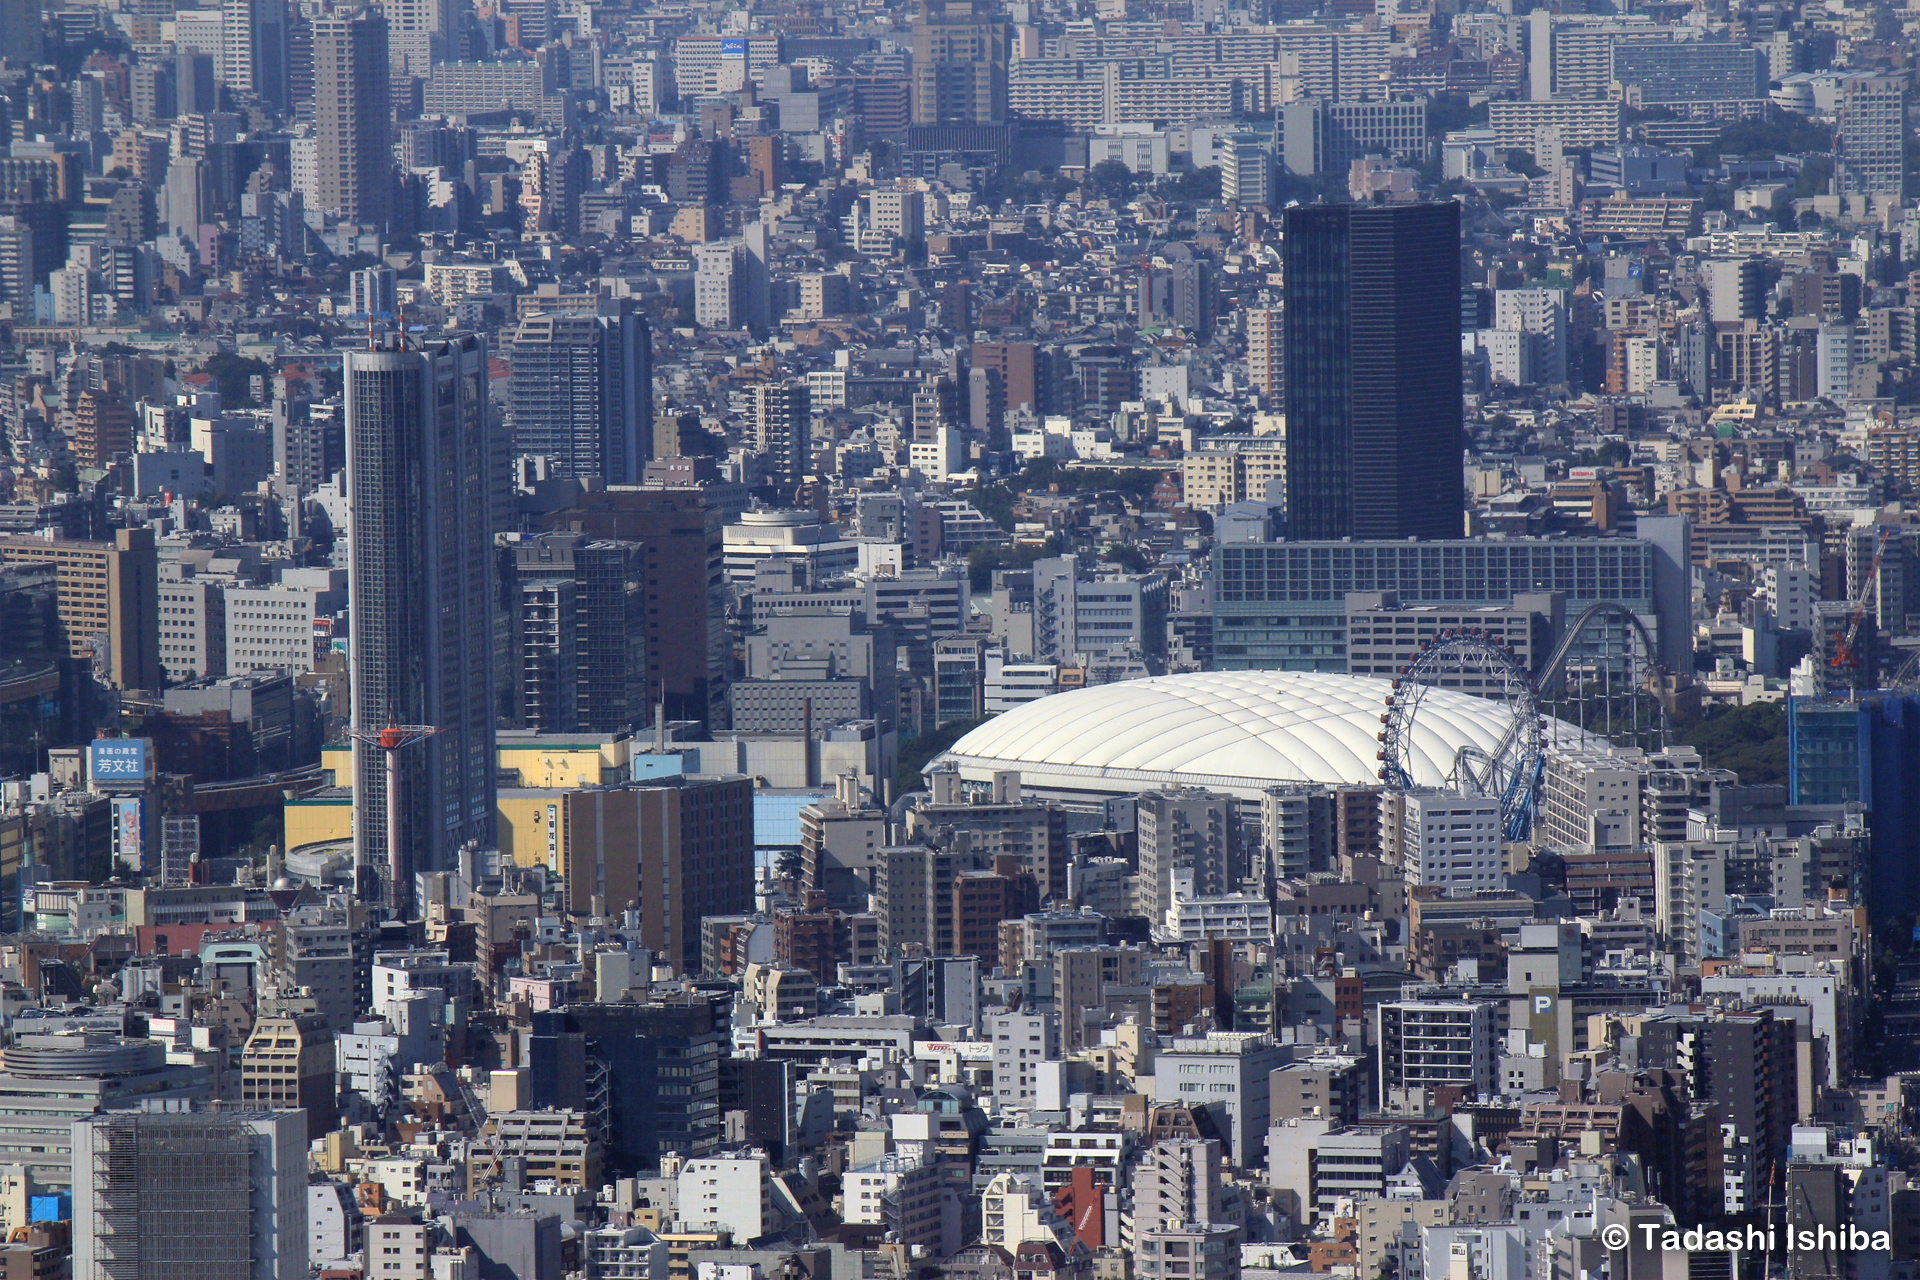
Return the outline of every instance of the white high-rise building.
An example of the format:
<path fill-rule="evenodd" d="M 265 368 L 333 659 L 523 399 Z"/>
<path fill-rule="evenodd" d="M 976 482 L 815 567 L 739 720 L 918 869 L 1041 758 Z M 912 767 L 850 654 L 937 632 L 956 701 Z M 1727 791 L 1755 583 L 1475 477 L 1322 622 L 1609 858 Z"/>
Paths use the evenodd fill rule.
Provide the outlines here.
<path fill-rule="evenodd" d="M 704 328 L 737 329 L 745 322 L 743 293 L 745 282 L 744 245 L 739 241 L 714 241 L 695 246 L 695 322 Z"/>
<path fill-rule="evenodd" d="M 1907 135 L 1905 119 L 1907 89 L 1905 76 L 1857 76 L 1846 79 L 1842 87 L 1835 145 L 1844 191 L 1863 195 L 1889 197 L 1896 201 L 1903 195 L 1906 177 L 1905 140 Z"/>
<path fill-rule="evenodd" d="M 1504 888 L 1500 802 L 1497 797 L 1471 797 L 1437 789 L 1417 788 L 1406 793 L 1401 828 L 1401 853 L 1405 875 L 1410 886 L 1438 886 L 1450 896 L 1465 896 Z"/>
<path fill-rule="evenodd" d="M 228 674 L 278 669 L 297 675 L 313 671 L 317 622 L 344 607 L 346 592 L 332 582 L 279 583 L 261 587 L 231 586 L 225 593 L 225 667 Z M 310 578 L 344 577 L 333 570 L 288 571 Z"/>
<path fill-rule="evenodd" d="M 1036 1105 L 1039 1088 L 1039 1064 L 1059 1058 L 1059 1030 L 1057 1017 L 1049 1011 L 1041 1013 L 1022 1012 L 991 1015 L 987 1021 L 987 1034 L 993 1045 L 993 1109 L 1003 1114 L 1009 1110 Z"/>
<path fill-rule="evenodd" d="M 223 0 L 221 7 L 221 38 L 220 77 L 232 95 L 242 98 L 252 96 L 277 107 L 287 106 L 288 54 L 287 0 Z"/>
<path fill-rule="evenodd" d="M 1226 139 L 1224 161 L 1221 167 L 1221 200 L 1247 205 L 1266 205 L 1272 202 L 1277 165 L 1271 149 L 1263 138 L 1250 134 L 1232 134 Z"/>
<path fill-rule="evenodd" d="M 1527 333 L 1532 339 L 1532 381 L 1541 385 L 1559 385 L 1567 382 L 1568 315 L 1565 290 L 1546 288 L 1529 289 L 1503 289 L 1494 291 L 1494 325 L 1496 329 Z"/>
<path fill-rule="evenodd" d="M 683 1229 L 695 1231 L 716 1228 L 727 1230 L 736 1243 L 743 1246 L 765 1234 L 776 1222 L 765 1158 L 714 1158 L 692 1159 L 682 1166 L 678 1178 L 678 1215 Z"/>
<path fill-rule="evenodd" d="M 388 317 L 397 313 L 397 274 L 392 267 L 374 266 L 350 272 L 351 314 L 356 317 Z"/>
<path fill-rule="evenodd" d="M 1849 401 L 1852 395 L 1852 374 L 1855 361 L 1856 342 L 1854 326 L 1847 323 L 1830 323 L 1819 326 L 1816 340 L 1818 391 L 1819 397 L 1841 403 Z"/>
<path fill-rule="evenodd" d="M 171 562 L 160 566 L 159 597 L 159 642 L 161 666 L 171 682 L 183 683 L 227 674 L 225 582 L 199 577 L 191 563 Z"/>

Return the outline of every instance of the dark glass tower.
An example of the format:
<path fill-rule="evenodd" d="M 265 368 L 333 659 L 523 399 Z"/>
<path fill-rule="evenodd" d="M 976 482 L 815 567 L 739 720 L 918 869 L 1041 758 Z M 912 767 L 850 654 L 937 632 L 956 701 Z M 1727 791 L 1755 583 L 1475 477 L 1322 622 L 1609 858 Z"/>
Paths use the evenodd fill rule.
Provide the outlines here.
<path fill-rule="evenodd" d="M 493 840 L 495 800 L 494 679 L 493 431 L 488 419 L 486 341 L 474 335 L 460 335 L 408 348 L 389 336 L 373 349 L 346 353 L 344 366 L 349 523 L 352 725 L 371 731 L 392 724 L 434 725 L 438 733 L 401 751 L 404 852 L 393 862 L 410 887 L 412 873 L 450 870 L 463 843 Z M 355 744 L 356 851 L 363 866 L 388 867 L 386 769 L 382 751 L 366 743 Z"/>
<path fill-rule="evenodd" d="M 1284 380 L 1287 441 L 1287 527 L 1289 540 L 1459 538 L 1463 533 L 1459 206 L 1450 202 L 1396 205 L 1318 205 L 1289 207 L 1284 218 Z"/>

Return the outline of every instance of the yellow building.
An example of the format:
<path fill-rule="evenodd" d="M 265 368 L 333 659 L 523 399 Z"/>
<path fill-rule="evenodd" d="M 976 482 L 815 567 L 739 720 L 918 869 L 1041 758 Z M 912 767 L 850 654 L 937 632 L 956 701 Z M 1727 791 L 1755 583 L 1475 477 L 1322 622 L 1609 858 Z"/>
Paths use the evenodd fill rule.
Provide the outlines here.
<path fill-rule="evenodd" d="M 556 874 L 563 872 L 566 856 L 570 791 L 558 788 L 513 788 L 497 792 L 497 838 L 501 855 L 521 867 L 543 866 Z"/>
<path fill-rule="evenodd" d="M 496 764 L 503 773 L 517 773 L 520 786 L 530 788 L 571 788 L 602 785 L 625 780 L 631 765 L 633 739 L 625 736 L 603 739 L 588 735 L 541 734 L 529 731 L 500 730 L 496 735 Z"/>
<path fill-rule="evenodd" d="M 545 865 L 559 872 L 565 840 L 564 814 L 556 826 L 548 821 L 547 811 L 565 791 L 626 781 L 631 769 L 633 740 L 625 736 L 602 738 L 591 735 L 546 735 L 525 731 L 501 731 L 497 734 L 496 763 L 504 776 L 519 778 L 519 786 L 499 792 L 499 849 L 521 866 Z M 331 773 L 332 789 L 283 804 L 287 848 L 292 849 L 319 842 L 352 838 L 353 747 L 348 743 L 323 747 L 322 769 Z"/>
<path fill-rule="evenodd" d="M 288 851 L 312 844 L 352 839 L 353 834 L 353 804 L 351 790 L 335 788 L 297 799 L 288 799 L 283 802 L 284 837 Z"/>

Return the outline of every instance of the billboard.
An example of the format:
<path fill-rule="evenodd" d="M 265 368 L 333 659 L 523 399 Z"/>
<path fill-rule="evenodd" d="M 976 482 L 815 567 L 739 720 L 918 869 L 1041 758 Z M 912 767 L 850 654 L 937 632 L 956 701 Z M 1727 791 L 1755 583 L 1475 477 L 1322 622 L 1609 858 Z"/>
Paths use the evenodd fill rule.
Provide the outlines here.
<path fill-rule="evenodd" d="M 993 1056 L 993 1043 L 986 1041 L 938 1042 L 918 1041 L 913 1044 L 914 1058 L 921 1060 L 937 1060 L 944 1056 L 951 1055 L 962 1061 L 990 1061 Z"/>
<path fill-rule="evenodd" d="M 151 778 L 151 741 L 143 738 L 129 739 L 96 739 L 89 743 L 89 777 L 95 785 L 139 787 L 146 784 Z"/>
<path fill-rule="evenodd" d="M 115 858 L 119 865 L 135 871 L 144 870 L 143 855 L 143 800 L 138 797 L 124 797 L 113 800 L 113 832 Z"/>
<path fill-rule="evenodd" d="M 721 40 L 721 58 L 726 59 L 744 60 L 747 56 L 747 40 L 743 37 L 728 37 Z"/>

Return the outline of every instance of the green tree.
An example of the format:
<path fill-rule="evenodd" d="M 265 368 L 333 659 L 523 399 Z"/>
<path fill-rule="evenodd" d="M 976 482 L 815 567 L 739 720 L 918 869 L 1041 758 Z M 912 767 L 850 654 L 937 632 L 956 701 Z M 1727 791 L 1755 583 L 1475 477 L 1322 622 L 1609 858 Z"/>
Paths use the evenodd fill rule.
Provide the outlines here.
<path fill-rule="evenodd" d="M 898 750 L 898 765 L 895 782 L 895 797 L 926 789 L 922 771 L 936 757 L 950 748 L 964 735 L 985 722 L 986 718 L 948 723 L 928 732 L 903 739 Z"/>
<path fill-rule="evenodd" d="M 255 376 L 264 376 L 270 372 L 270 366 L 258 359 L 241 356 L 236 353 L 221 352 L 208 359 L 202 369 L 214 378 L 224 406 L 231 408 L 256 407 L 256 402 L 250 387 L 250 379 Z"/>
<path fill-rule="evenodd" d="M 1087 186 L 1097 196 L 1110 199 L 1123 198 L 1132 192 L 1135 180 L 1133 172 L 1126 164 L 1118 160 L 1108 159 L 1100 162 L 1092 167 L 1087 176 Z"/>
<path fill-rule="evenodd" d="M 1765 702 L 1739 707 L 1713 707 L 1698 719 L 1675 726 L 1675 739 L 1697 748 L 1708 767 L 1730 769 L 1738 773 L 1742 784 L 1781 784 L 1787 780 L 1787 713 L 1783 703 Z"/>
<path fill-rule="evenodd" d="M 1066 544 L 1056 535 L 1048 538 L 1039 546 L 1012 546 L 1004 544 L 983 544 L 972 549 L 967 557 L 971 590 L 978 592 L 991 591 L 993 571 L 1001 569 L 1025 569 L 1037 560 L 1058 556 L 1066 550 Z"/>
<path fill-rule="evenodd" d="M 1221 185 L 1221 173 L 1218 166 L 1208 166 L 1162 179 L 1158 186 L 1159 193 L 1173 200 L 1196 201 L 1216 200 L 1220 197 Z"/>

